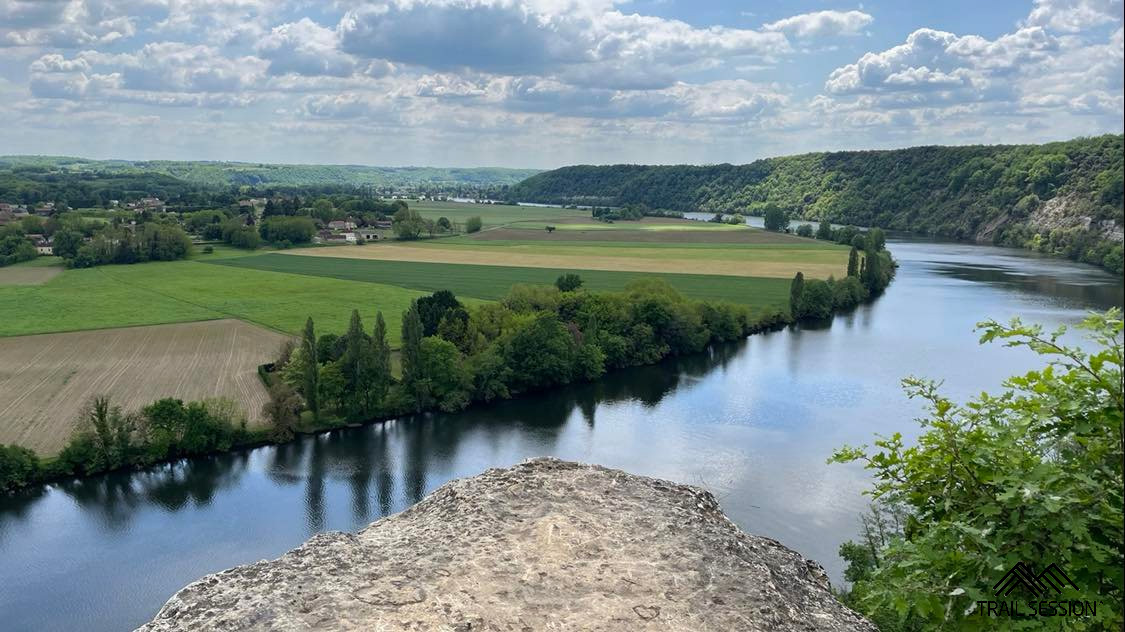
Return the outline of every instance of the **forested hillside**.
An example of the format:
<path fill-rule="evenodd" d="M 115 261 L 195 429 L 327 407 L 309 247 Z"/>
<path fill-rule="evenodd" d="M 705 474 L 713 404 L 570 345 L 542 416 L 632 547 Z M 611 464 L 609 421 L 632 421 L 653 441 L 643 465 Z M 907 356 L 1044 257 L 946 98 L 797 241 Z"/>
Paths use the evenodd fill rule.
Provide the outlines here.
<path fill-rule="evenodd" d="M 538 203 L 620 205 L 634 203 L 681 211 L 760 213 L 767 205 L 778 205 L 794 217 L 918 232 L 937 236 L 1026 247 L 1100 265 L 1118 273 L 1122 272 L 1123 135 L 1108 135 L 1040 145 L 998 146 L 919 147 L 899 150 L 817 153 L 761 160 L 746 165 L 672 166 L 611 165 L 567 167 L 535 175 L 509 189 L 509 199 Z"/>
<path fill-rule="evenodd" d="M 124 178 L 157 175 L 170 176 L 188 184 L 211 187 L 224 187 L 232 185 L 291 187 L 320 186 L 345 186 L 404 187 L 461 185 L 484 187 L 513 184 L 537 172 L 532 169 L 401 167 L 379 167 L 355 165 L 307 165 L 198 161 L 141 161 L 103 160 L 50 156 L 0 156 L 0 172 L 13 171 L 31 174 L 36 172 L 70 176 L 81 175 Z"/>

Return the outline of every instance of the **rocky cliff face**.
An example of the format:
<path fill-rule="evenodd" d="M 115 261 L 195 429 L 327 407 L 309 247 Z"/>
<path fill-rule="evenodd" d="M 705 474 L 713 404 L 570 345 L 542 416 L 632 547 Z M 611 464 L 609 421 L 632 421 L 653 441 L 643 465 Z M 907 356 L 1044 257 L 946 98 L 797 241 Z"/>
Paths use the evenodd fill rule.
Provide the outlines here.
<path fill-rule="evenodd" d="M 722 512 L 713 496 L 704 490 L 600 467 L 536 458 L 509 469 L 491 469 L 475 477 L 450 482 L 410 509 L 378 521 L 357 534 L 329 533 L 319 535 L 284 556 L 205 577 L 178 592 L 142 630 L 150 632 L 173 630 L 681 630 L 692 632 L 738 630 L 875 631 L 874 626 L 833 599 L 823 568 L 774 541 L 741 532 Z"/>

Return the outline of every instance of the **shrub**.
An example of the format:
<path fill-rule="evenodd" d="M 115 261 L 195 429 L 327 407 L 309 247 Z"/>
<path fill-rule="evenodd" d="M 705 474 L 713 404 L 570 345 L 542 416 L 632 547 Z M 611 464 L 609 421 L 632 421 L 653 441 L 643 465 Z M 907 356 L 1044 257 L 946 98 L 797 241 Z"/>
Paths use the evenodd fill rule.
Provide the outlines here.
<path fill-rule="evenodd" d="M 40 465 L 38 457 L 29 449 L 14 445 L 8 445 L 0 444 L 0 492 L 11 492 L 37 480 L 40 474 Z"/>
<path fill-rule="evenodd" d="M 560 291 L 565 292 L 575 291 L 581 287 L 583 282 L 580 276 L 574 273 L 567 273 L 560 276 L 556 279 L 555 285 Z"/>
<path fill-rule="evenodd" d="M 1030 565 L 1037 574 L 1047 563 L 1058 563 L 1072 582 L 1062 599 L 1098 602 L 1095 615 L 1084 618 L 1076 629 L 1120 630 L 1123 622 L 1123 522 L 1122 483 L 1123 353 L 1121 312 L 1116 309 L 1089 317 L 1079 326 L 1096 347 L 1089 352 L 1063 344 L 1064 328 L 1046 335 L 1040 326 L 1028 326 L 1015 319 L 1005 326 L 991 320 L 980 324 L 981 342 L 1002 341 L 1006 346 L 1024 347 L 1045 357 L 1047 367 L 1005 380 L 1002 395 L 983 395 L 963 407 L 944 397 L 933 382 L 910 377 L 903 382 L 908 394 L 928 402 L 929 412 L 914 446 L 907 447 L 899 433 L 875 441 L 875 449 L 844 447 L 830 461 L 864 463 L 875 479 L 869 494 L 885 509 L 900 503 L 906 514 L 905 525 L 889 531 L 885 541 L 867 547 L 873 557 L 842 546 L 854 584 L 850 604 L 879 621 L 893 621 L 913 629 L 964 629 L 979 617 L 977 602 L 996 599 L 991 585 L 1018 560 Z M 1030 629 L 1039 627 L 1019 618 L 988 618 L 988 629 Z"/>

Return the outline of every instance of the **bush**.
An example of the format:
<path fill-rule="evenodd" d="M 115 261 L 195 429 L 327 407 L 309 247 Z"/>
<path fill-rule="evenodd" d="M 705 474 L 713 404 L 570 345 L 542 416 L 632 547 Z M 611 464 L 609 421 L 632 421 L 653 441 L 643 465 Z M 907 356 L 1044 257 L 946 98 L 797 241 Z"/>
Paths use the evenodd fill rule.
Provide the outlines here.
<path fill-rule="evenodd" d="M 469 217 L 466 221 L 465 227 L 467 233 L 473 233 L 477 232 L 481 230 L 483 225 L 481 217 L 477 216 L 472 216 L 474 217 Z"/>
<path fill-rule="evenodd" d="M 983 395 L 963 407 L 942 396 L 934 382 L 912 378 L 903 381 L 908 394 L 929 403 L 929 414 L 914 445 L 908 448 L 899 433 L 875 441 L 875 449 L 845 447 L 836 452 L 831 462 L 862 462 L 875 478 L 870 494 L 878 504 L 877 514 L 901 507 L 906 516 L 898 528 L 887 529 L 887 538 L 866 543 L 870 555 L 842 546 L 854 584 L 849 603 L 877 621 L 892 621 L 911 629 L 942 630 L 967 628 L 979 617 L 977 602 L 996 599 L 991 585 L 1018 560 L 1037 573 L 1052 562 L 1064 568 L 1074 587 L 1065 588 L 1064 599 L 1098 602 L 1096 612 L 1071 629 L 1120 630 L 1124 621 L 1122 487 L 1123 352 L 1121 311 L 1092 315 L 1079 326 L 1096 348 L 1089 352 L 1063 344 L 1063 330 L 1044 335 L 1041 327 L 1023 325 L 1017 318 L 1005 326 L 991 320 L 980 324 L 982 342 L 1001 341 L 1007 346 L 1024 347 L 1045 357 L 1047 368 L 1007 379 L 999 396 Z M 1031 629 L 1039 626 L 1017 618 L 988 618 L 989 629 Z"/>
<path fill-rule="evenodd" d="M 812 226 L 808 224 L 801 224 L 796 230 L 796 235 L 807 238 L 813 238 L 814 232 Z"/>
<path fill-rule="evenodd" d="M 31 450 L 19 446 L 0 444 L 0 492 L 10 492 L 23 487 L 38 480 L 41 473 L 39 459 Z"/>
<path fill-rule="evenodd" d="M 567 273 L 558 277 L 555 283 L 555 285 L 560 291 L 565 292 L 575 291 L 581 287 L 583 282 L 580 276 L 574 273 Z"/>

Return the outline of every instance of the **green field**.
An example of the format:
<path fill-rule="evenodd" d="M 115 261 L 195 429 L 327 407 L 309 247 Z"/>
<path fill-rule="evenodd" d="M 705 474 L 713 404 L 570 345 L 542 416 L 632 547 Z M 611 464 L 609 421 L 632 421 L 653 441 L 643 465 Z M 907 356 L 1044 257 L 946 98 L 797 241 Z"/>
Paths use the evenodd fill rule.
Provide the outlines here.
<path fill-rule="evenodd" d="M 532 207 L 509 205 L 494 205 L 433 201 L 408 201 L 409 207 L 427 219 L 437 219 L 443 216 L 457 223 L 464 223 L 469 217 L 480 216 L 485 228 L 523 221 L 534 221 L 547 222 L 571 218 L 576 219 L 590 219 L 590 210 L 565 209 L 550 207 Z"/>
<path fill-rule="evenodd" d="M 489 300 L 501 299 L 513 284 L 553 284 L 559 275 L 570 270 L 541 268 L 452 264 L 295 256 L 276 254 L 214 261 L 222 266 L 290 274 L 311 276 L 379 284 L 391 284 L 423 292 L 447 289 L 460 296 Z M 773 306 L 782 307 L 787 304 L 790 280 L 782 279 L 689 274 L 652 274 L 590 270 L 576 270 L 584 281 L 584 287 L 592 290 L 619 291 L 630 281 L 639 278 L 662 278 L 690 298 L 724 300 L 759 307 Z"/>
<path fill-rule="evenodd" d="M 312 316 L 321 332 L 339 332 L 345 330 L 351 311 L 357 307 L 370 326 L 376 310 L 383 310 L 391 336 L 397 340 L 402 312 L 423 292 L 390 285 L 256 270 L 191 261 L 179 261 L 70 270 L 40 286 L 0 286 L 0 336 L 8 336 L 202 320 L 233 317 L 291 334 L 299 333 L 307 317 Z"/>

